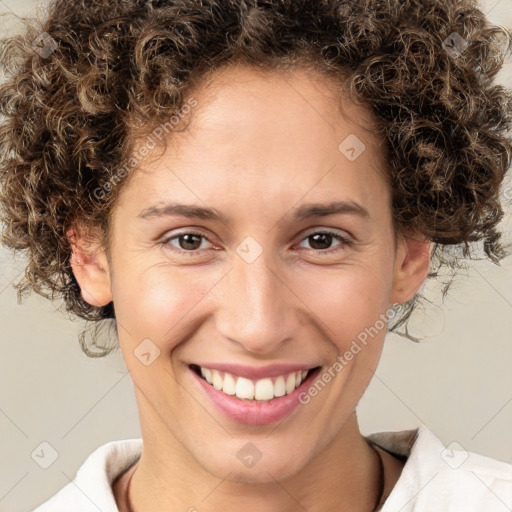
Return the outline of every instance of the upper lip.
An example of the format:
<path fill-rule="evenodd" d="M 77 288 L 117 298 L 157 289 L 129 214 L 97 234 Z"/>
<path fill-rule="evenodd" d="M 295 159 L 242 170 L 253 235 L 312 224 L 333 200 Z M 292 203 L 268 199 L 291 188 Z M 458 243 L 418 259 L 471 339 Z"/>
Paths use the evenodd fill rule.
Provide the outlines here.
<path fill-rule="evenodd" d="M 258 367 L 245 366 L 247 365 L 220 363 L 211 363 L 205 362 L 203 363 L 195 363 L 196 366 L 200 366 L 204 368 L 213 369 L 229 373 L 235 376 L 238 376 L 253 380 L 257 380 L 265 378 L 271 378 L 299 371 L 308 370 L 318 367 L 314 365 L 294 364 L 275 364 Z"/>

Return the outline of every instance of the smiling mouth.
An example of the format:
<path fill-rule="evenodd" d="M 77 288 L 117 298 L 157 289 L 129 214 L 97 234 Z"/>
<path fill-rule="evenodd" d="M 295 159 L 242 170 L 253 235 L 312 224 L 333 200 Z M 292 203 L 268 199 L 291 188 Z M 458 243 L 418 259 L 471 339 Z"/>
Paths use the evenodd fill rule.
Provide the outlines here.
<path fill-rule="evenodd" d="M 206 368 L 195 364 L 188 365 L 191 370 L 217 390 L 231 396 L 236 397 L 242 400 L 255 401 L 267 401 L 290 394 L 315 372 L 321 368 L 319 366 L 306 370 L 291 372 L 282 375 L 255 380 L 249 379 L 231 374 L 231 373 L 210 368 Z"/>

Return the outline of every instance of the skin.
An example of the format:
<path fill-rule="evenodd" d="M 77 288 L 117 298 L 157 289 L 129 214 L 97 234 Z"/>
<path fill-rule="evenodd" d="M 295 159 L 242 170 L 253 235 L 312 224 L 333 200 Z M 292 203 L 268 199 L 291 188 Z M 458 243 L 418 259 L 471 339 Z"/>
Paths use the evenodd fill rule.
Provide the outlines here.
<path fill-rule="evenodd" d="M 258 367 L 273 363 L 301 363 L 329 368 L 365 328 L 369 328 L 395 303 L 402 303 L 413 297 L 427 276 L 430 258 L 430 243 L 419 236 L 394 239 L 391 212 L 391 195 L 383 175 L 383 151 L 377 138 L 362 127 L 373 122 L 369 110 L 344 100 L 343 106 L 350 119 L 342 116 L 338 108 L 338 87 L 326 79 L 298 69 L 285 75 L 238 67 L 216 71 L 208 85 L 194 91 L 197 103 L 187 130 L 175 133 L 164 153 L 146 162 L 123 187 L 113 214 L 110 259 L 98 244 L 89 245 L 71 229 L 68 233 L 75 245 L 71 263 L 85 300 L 96 307 L 114 301 L 122 355 L 133 380 L 144 446 L 140 461 L 116 483 L 114 491 L 118 504 L 131 471 L 130 499 L 135 510 L 229 510 L 296 512 L 299 503 L 309 512 L 335 510 L 372 511 L 378 497 L 380 475 L 377 452 L 366 443 L 359 430 L 355 409 L 378 364 L 387 330 L 383 327 L 320 393 L 277 425 L 242 425 L 219 412 L 199 387 L 188 365 L 198 361 L 238 363 Z M 148 219 L 138 218 L 140 212 L 158 202 L 177 202 L 211 207 L 229 217 L 230 222 L 174 216 Z M 349 213 L 293 220 L 292 211 L 304 203 L 327 203 L 337 200 L 352 200 L 368 210 L 368 219 Z M 385 466 L 385 498 L 393 488 L 404 464 L 380 449 Z M 249 235 L 254 238 L 264 251 L 250 265 L 236 253 L 237 246 Z M 349 134 L 355 134 L 367 148 L 352 162 L 337 147 Z M 135 348 L 147 337 L 160 349 L 160 355 L 147 367 L 134 354 Z M 235 455 L 249 441 L 263 454 L 254 467 L 246 468 Z M 348 245 L 334 238 L 315 242 L 310 236 L 328 229 L 353 241 Z M 198 232 L 206 238 L 191 239 L 188 246 L 178 234 Z"/>

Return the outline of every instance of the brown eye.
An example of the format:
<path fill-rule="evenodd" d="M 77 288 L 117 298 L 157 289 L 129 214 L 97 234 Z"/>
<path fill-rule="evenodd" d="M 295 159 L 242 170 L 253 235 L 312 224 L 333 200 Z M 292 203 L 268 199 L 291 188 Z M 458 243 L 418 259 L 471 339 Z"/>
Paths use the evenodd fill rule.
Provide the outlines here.
<path fill-rule="evenodd" d="M 333 240 L 333 236 L 327 233 L 316 233 L 318 234 L 310 235 L 308 238 L 313 249 L 328 249 L 331 245 Z"/>
<path fill-rule="evenodd" d="M 200 246 L 203 240 L 208 240 L 205 236 L 198 233 L 191 232 L 187 232 L 176 235 L 167 238 L 162 242 L 164 246 L 170 246 L 172 250 L 184 252 L 201 252 L 199 251 L 205 248 Z M 177 245 L 170 242 L 175 240 L 178 242 Z"/>
<path fill-rule="evenodd" d="M 312 250 L 324 252 L 331 252 L 327 250 L 330 249 L 334 240 L 338 240 L 340 242 L 334 251 L 345 248 L 343 247 L 351 244 L 350 240 L 336 233 L 328 231 L 322 231 L 309 234 L 303 241 L 308 240 Z"/>
<path fill-rule="evenodd" d="M 178 237 L 180 248 L 187 250 L 193 250 L 199 248 L 201 241 L 199 235 L 191 234 L 185 234 Z"/>

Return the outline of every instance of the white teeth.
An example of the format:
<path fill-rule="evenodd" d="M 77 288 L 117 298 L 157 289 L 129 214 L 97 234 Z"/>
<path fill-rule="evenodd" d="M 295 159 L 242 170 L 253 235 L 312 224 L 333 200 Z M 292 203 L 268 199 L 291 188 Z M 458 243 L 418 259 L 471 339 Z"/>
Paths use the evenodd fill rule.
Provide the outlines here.
<path fill-rule="evenodd" d="M 239 377 L 236 384 L 236 397 L 243 399 L 254 399 L 254 385 L 252 381 L 243 377 Z"/>
<path fill-rule="evenodd" d="M 223 385 L 223 379 L 219 372 L 218 371 L 213 369 L 212 372 L 212 383 L 215 389 L 220 390 L 222 389 Z"/>
<path fill-rule="evenodd" d="M 279 376 L 276 380 L 274 386 L 274 396 L 277 397 L 284 396 L 286 393 L 285 385 L 285 381 L 283 376 Z"/>
<path fill-rule="evenodd" d="M 201 373 L 205 380 L 211 384 L 212 384 L 212 372 L 210 369 L 201 367 Z"/>
<path fill-rule="evenodd" d="M 232 375 L 227 373 L 226 373 L 224 377 L 224 383 L 222 389 L 223 392 L 229 395 L 235 395 L 236 393 L 236 383 Z"/>
<path fill-rule="evenodd" d="M 270 378 L 266 378 L 257 381 L 255 387 L 255 400 L 269 400 L 274 398 L 274 386 Z"/>
<path fill-rule="evenodd" d="M 288 394 L 292 392 L 295 388 L 295 375 L 296 374 L 293 373 L 289 374 L 286 381 L 285 388 L 286 394 Z"/>
<path fill-rule="evenodd" d="M 242 377 L 237 377 L 226 372 L 219 372 L 218 370 L 200 367 L 200 372 L 204 379 L 216 389 L 222 391 L 228 395 L 235 396 L 240 399 L 266 401 L 289 394 L 301 384 L 307 375 L 307 370 L 299 371 L 284 375 L 279 376 L 275 379 L 265 378 L 255 381 Z"/>

